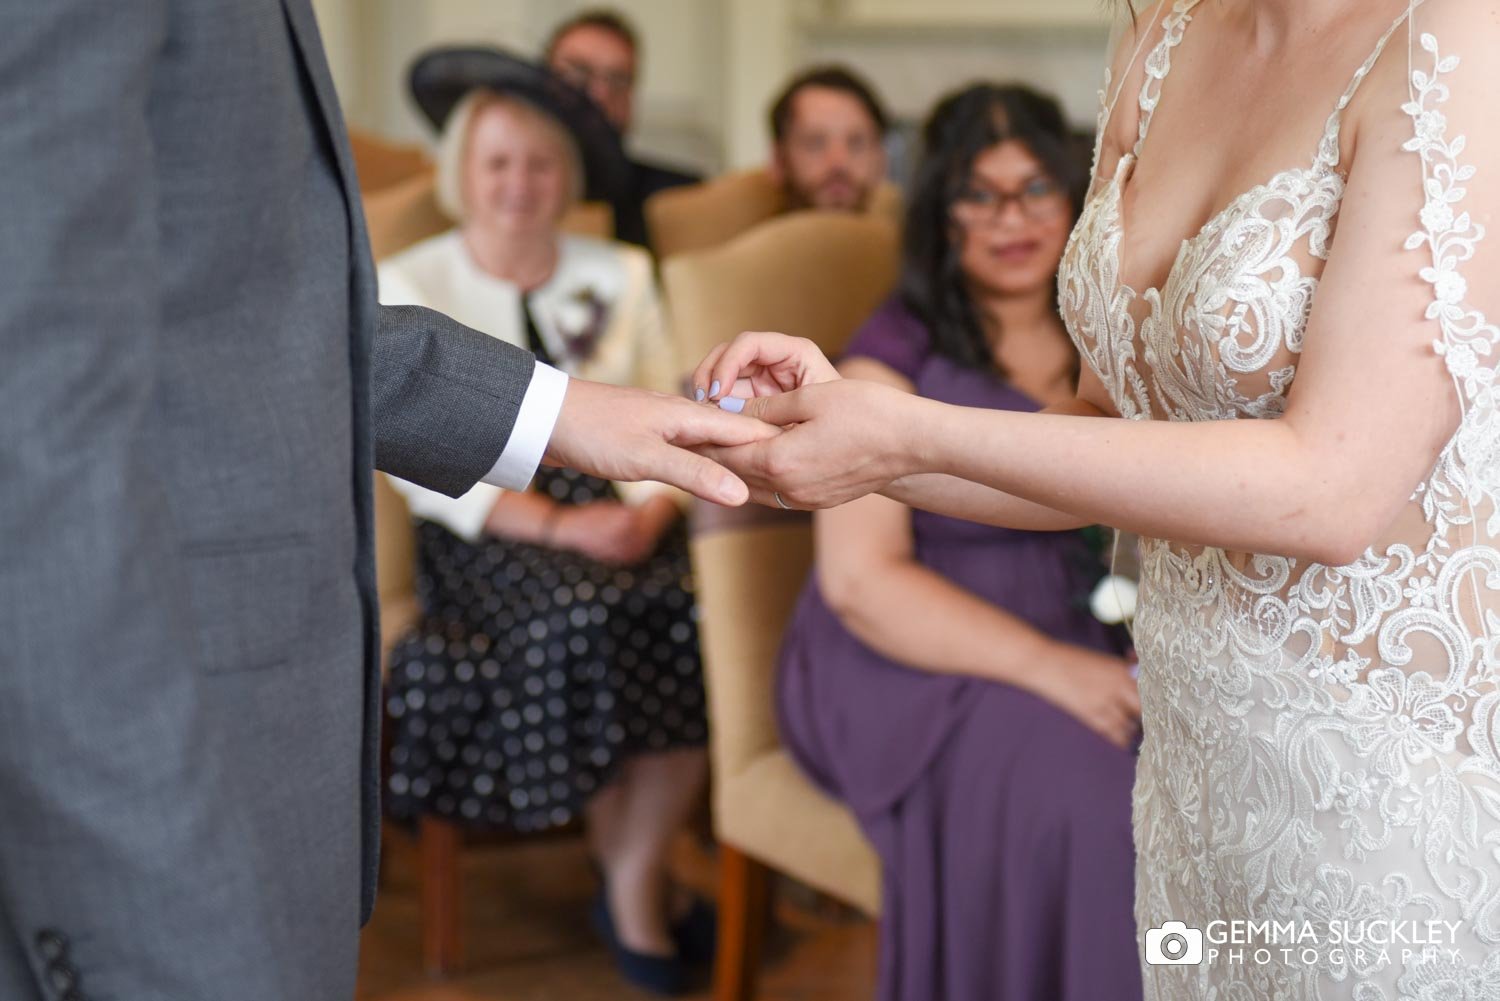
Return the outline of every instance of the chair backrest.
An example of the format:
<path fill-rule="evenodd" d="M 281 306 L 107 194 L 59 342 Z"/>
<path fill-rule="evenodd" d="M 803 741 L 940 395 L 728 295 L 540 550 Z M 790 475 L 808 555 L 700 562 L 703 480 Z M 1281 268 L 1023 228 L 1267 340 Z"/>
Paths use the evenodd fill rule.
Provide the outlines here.
<path fill-rule="evenodd" d="M 380 260 L 426 238 L 450 229 L 454 223 L 439 209 L 435 194 L 434 173 L 430 167 L 421 173 L 378 191 L 366 192 L 363 197 L 367 227 L 375 259 Z"/>
<path fill-rule="evenodd" d="M 667 189 L 649 198 L 644 208 L 654 249 L 661 259 L 718 246 L 755 226 L 788 212 L 784 190 L 763 168 L 728 174 L 699 184 Z M 900 224 L 902 200 L 899 187 L 885 182 L 878 190 L 867 213 Z"/>
<path fill-rule="evenodd" d="M 404 499 L 380 472 L 375 477 L 375 520 L 377 588 L 382 607 L 414 598 L 416 565 L 415 536 L 408 507 Z"/>
<path fill-rule="evenodd" d="M 379 191 L 397 184 L 430 170 L 431 164 L 426 152 L 419 146 L 395 143 L 369 133 L 350 131 L 349 139 L 361 190 L 365 192 Z"/>
<path fill-rule="evenodd" d="M 769 222 L 718 248 L 678 257 L 663 265 L 663 280 L 673 329 L 685 358 L 695 362 L 715 345 L 747 329 L 781 330 L 810 338 L 834 355 L 888 294 L 898 273 L 898 236 L 888 219 L 809 211 Z M 716 775 L 733 776 L 760 756 L 781 746 L 773 715 L 774 668 L 781 637 L 811 563 L 811 521 L 806 516 L 756 508 L 732 512 L 705 505 L 695 517 L 693 553 L 712 735 L 711 754 Z"/>
<path fill-rule="evenodd" d="M 899 253 L 897 228 L 885 218 L 830 212 L 798 212 L 766 222 L 722 245 L 665 261 L 661 270 L 673 330 L 684 360 L 694 364 L 715 346 L 747 330 L 779 330 L 814 340 L 829 354 L 840 352 L 846 339 L 869 316 L 894 286 Z"/>

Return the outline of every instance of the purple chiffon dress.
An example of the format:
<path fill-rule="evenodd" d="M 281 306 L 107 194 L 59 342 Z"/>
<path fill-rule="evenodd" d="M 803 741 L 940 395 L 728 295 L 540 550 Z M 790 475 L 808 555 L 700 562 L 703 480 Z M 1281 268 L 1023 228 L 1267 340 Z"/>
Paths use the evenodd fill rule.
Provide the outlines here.
<path fill-rule="evenodd" d="M 817 785 L 849 806 L 881 858 L 884 884 L 878 1001 L 1136 1001 L 1143 995 L 1133 910 L 1131 798 L 1135 759 L 1050 703 L 1008 684 L 925 672 L 891 661 L 852 636 L 824 603 L 814 573 L 800 599 L 781 654 L 776 706 L 784 740 L 796 761 Z M 1079 534 L 1010 531 L 913 511 L 915 557 L 926 567 L 1060 640 L 1112 653 L 1123 649 L 1123 637 L 1091 617 L 1085 599 L 1103 568 Z M 847 354 L 878 359 L 909 377 L 924 397 L 966 406 L 1034 412 L 1038 404 L 992 374 L 967 369 L 931 351 L 925 327 L 896 302 L 884 305 L 857 335 Z"/>

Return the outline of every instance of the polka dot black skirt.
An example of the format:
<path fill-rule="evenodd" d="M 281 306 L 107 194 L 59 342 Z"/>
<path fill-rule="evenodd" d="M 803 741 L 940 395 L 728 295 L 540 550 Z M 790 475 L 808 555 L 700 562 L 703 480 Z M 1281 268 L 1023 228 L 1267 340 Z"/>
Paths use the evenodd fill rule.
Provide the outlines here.
<path fill-rule="evenodd" d="M 706 743 L 704 696 L 685 527 L 674 528 L 652 558 L 636 567 L 618 568 L 575 553 L 489 537 L 470 545 L 434 522 L 418 523 L 418 590 L 427 614 L 419 630 L 394 649 L 385 700 L 392 736 L 385 803 L 388 814 L 404 820 L 433 812 L 477 827 L 532 831 L 568 823 L 631 755 Z M 564 504 L 615 497 L 611 483 L 570 471 L 542 469 L 536 486 Z"/>

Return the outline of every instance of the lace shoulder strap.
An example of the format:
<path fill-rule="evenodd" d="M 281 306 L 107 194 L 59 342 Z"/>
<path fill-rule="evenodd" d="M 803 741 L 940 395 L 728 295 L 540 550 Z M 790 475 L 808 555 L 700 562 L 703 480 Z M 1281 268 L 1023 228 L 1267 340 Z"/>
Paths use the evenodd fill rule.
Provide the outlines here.
<path fill-rule="evenodd" d="M 1343 114 L 1364 81 L 1375 66 L 1391 40 L 1402 26 L 1408 23 L 1424 0 L 1412 0 L 1407 10 L 1403 11 L 1383 34 L 1369 56 L 1357 70 L 1330 115 L 1314 162 L 1314 168 L 1337 169 L 1341 158 L 1340 145 Z"/>
<path fill-rule="evenodd" d="M 1092 172 L 1090 176 L 1096 180 L 1105 138 L 1121 93 L 1149 35 L 1143 31 L 1130 53 L 1130 58 L 1120 67 L 1115 66 L 1116 55 L 1123 50 L 1123 42 L 1116 43 L 1116 39 L 1112 36 L 1106 59 L 1102 86 L 1098 93 L 1099 103 L 1093 147 Z M 1169 0 L 1161 0 L 1151 15 L 1153 21 Z M 1120 70 L 1118 85 L 1115 76 L 1116 67 Z"/>
<path fill-rule="evenodd" d="M 1201 0 L 1176 0 L 1171 11 L 1162 22 L 1163 37 L 1147 57 L 1145 64 L 1145 76 L 1138 98 L 1139 115 L 1137 140 L 1132 150 L 1132 156 L 1137 158 L 1147 136 L 1154 113 L 1160 102 L 1163 84 L 1170 71 L 1172 50 L 1181 42 L 1187 26 L 1192 20 L 1191 12 Z"/>

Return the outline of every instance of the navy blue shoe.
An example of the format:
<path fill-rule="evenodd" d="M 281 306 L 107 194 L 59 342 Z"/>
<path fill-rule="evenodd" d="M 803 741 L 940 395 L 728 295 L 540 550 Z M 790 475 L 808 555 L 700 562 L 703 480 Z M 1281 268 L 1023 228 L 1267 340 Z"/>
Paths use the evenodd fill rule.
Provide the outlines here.
<path fill-rule="evenodd" d="M 688 912 L 678 921 L 672 925 L 671 934 L 684 962 L 694 965 L 705 965 L 711 963 L 716 952 L 717 940 L 717 914 L 714 906 L 696 895 Z"/>
<path fill-rule="evenodd" d="M 596 932 L 609 948 L 617 968 L 625 979 L 637 987 L 663 996 L 677 996 L 687 993 L 692 985 L 688 966 L 680 956 L 662 956 L 632 951 L 619 941 L 609 910 L 606 894 L 602 892 L 595 897 L 591 907 L 591 921 Z"/>

